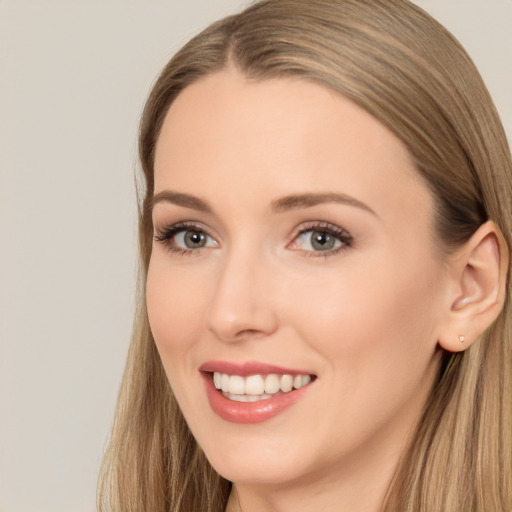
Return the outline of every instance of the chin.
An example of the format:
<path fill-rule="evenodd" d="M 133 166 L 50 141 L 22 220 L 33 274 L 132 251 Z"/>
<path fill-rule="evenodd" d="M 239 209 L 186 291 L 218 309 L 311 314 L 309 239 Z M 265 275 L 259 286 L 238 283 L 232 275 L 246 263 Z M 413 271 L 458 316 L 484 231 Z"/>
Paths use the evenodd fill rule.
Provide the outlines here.
<path fill-rule="evenodd" d="M 250 436 L 242 436 L 245 438 L 238 441 L 217 444 L 211 449 L 204 447 L 205 453 L 210 463 L 221 476 L 232 482 L 250 484 L 281 484 L 298 479 L 302 474 L 307 472 L 306 463 L 307 454 L 300 448 L 301 444 L 295 444 L 266 439 L 255 439 Z"/>
<path fill-rule="evenodd" d="M 241 484 L 264 485 L 283 484 L 298 479 L 300 475 L 296 468 L 292 469 L 291 464 L 281 461 L 276 461 L 276 456 L 266 460 L 249 461 L 231 460 L 218 461 L 218 464 L 212 464 L 215 470 L 223 477 L 232 482 Z"/>

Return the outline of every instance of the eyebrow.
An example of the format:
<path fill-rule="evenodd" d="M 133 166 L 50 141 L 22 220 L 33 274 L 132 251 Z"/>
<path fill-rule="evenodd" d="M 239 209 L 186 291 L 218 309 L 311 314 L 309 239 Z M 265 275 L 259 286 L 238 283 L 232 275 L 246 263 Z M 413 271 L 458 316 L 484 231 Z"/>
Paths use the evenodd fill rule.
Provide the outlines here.
<path fill-rule="evenodd" d="M 321 204 L 334 203 L 356 207 L 366 211 L 376 216 L 377 215 L 369 206 L 355 198 L 345 194 L 333 193 L 307 193 L 286 196 L 271 202 L 271 211 L 276 214 L 298 209 L 314 207 Z M 151 211 L 157 203 L 164 202 L 168 202 L 183 207 L 192 209 L 206 213 L 213 213 L 212 209 L 207 202 L 192 195 L 165 190 L 154 195 L 150 201 L 149 207 Z"/>
<path fill-rule="evenodd" d="M 151 211 L 155 205 L 161 202 L 168 202 L 176 205 L 206 213 L 212 213 L 211 207 L 204 201 L 192 195 L 165 190 L 154 195 L 151 199 L 149 206 Z"/>
<path fill-rule="evenodd" d="M 275 213 L 280 213 L 295 209 L 308 208 L 327 203 L 336 203 L 356 207 L 366 211 L 376 216 L 378 215 L 369 206 L 355 198 L 345 194 L 333 193 L 307 193 L 305 194 L 291 195 L 276 200 L 272 202 L 272 211 Z"/>

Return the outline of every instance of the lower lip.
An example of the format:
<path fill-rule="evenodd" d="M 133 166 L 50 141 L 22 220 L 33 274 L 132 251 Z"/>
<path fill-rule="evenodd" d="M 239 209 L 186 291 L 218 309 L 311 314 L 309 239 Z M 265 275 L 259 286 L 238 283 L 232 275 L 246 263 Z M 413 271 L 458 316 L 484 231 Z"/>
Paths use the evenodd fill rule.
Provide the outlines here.
<path fill-rule="evenodd" d="M 311 384 L 301 388 L 272 398 L 264 399 L 254 402 L 241 402 L 230 400 L 223 395 L 214 385 L 211 373 L 202 373 L 205 381 L 207 396 L 212 410 L 219 416 L 225 420 L 236 423 L 250 424 L 260 423 L 269 420 L 297 402 L 304 396 Z"/>

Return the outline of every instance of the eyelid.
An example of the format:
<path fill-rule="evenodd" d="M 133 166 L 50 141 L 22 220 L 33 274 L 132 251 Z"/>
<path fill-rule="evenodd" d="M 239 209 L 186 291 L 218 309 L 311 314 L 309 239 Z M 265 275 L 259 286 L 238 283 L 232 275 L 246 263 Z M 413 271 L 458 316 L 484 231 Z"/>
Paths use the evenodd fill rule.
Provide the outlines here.
<path fill-rule="evenodd" d="M 199 253 L 201 249 L 208 249 L 219 246 L 219 243 L 214 236 L 210 234 L 209 230 L 202 225 L 202 223 L 193 221 L 181 221 L 181 222 L 166 224 L 160 227 L 154 226 L 154 233 L 153 237 L 155 241 L 160 243 L 165 246 L 166 249 L 173 253 L 184 255 L 195 253 Z M 204 234 L 210 239 L 214 241 L 214 246 L 210 245 L 201 247 L 193 248 L 180 247 L 172 243 L 173 239 L 180 233 L 186 231 L 196 231 Z"/>
<path fill-rule="evenodd" d="M 292 240 L 287 247 L 292 250 L 304 252 L 306 255 L 316 257 L 326 257 L 337 254 L 341 251 L 345 250 L 352 246 L 354 241 L 353 237 L 348 230 L 330 222 L 322 221 L 310 221 L 299 226 L 295 231 Z M 301 236 L 309 232 L 314 232 L 316 231 L 326 233 L 332 236 L 342 244 L 334 248 L 323 251 L 307 250 L 300 248 L 295 249 L 291 247 Z"/>
<path fill-rule="evenodd" d="M 336 254 L 341 251 L 345 250 L 353 245 L 353 237 L 346 229 L 332 223 L 324 221 L 309 221 L 300 225 L 295 228 L 291 241 L 285 247 L 291 250 L 301 252 L 308 256 L 317 256 L 327 257 Z M 216 236 L 210 233 L 210 229 L 204 226 L 201 222 L 193 221 L 183 221 L 179 222 L 166 224 L 160 227 L 154 227 L 154 240 L 162 244 L 168 250 L 173 253 L 178 253 L 182 255 L 195 253 L 196 254 L 200 253 L 202 249 L 210 249 L 220 246 Z M 314 232 L 316 231 L 327 234 L 335 238 L 339 244 L 331 249 L 321 250 L 308 250 L 301 247 L 293 247 L 299 238 L 309 232 Z M 215 243 L 195 248 L 180 247 L 175 242 L 176 235 L 186 231 L 196 231 L 202 233 Z"/>

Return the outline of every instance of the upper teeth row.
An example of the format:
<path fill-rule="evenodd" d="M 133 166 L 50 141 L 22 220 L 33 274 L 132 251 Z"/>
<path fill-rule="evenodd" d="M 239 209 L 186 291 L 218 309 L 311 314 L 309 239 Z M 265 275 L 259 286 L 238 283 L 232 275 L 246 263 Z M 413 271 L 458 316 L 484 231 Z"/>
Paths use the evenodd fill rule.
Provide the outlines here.
<path fill-rule="evenodd" d="M 216 388 L 233 395 L 252 395 L 273 394 L 280 391 L 285 392 L 290 392 L 293 388 L 298 389 L 308 384 L 311 380 L 310 375 L 292 375 L 288 374 L 282 375 L 273 374 L 263 375 L 253 375 L 245 377 L 214 372 L 213 375 L 214 384 Z"/>

